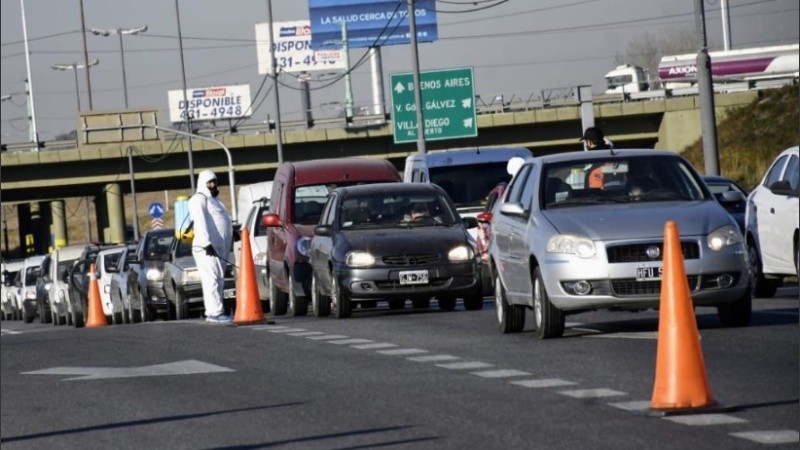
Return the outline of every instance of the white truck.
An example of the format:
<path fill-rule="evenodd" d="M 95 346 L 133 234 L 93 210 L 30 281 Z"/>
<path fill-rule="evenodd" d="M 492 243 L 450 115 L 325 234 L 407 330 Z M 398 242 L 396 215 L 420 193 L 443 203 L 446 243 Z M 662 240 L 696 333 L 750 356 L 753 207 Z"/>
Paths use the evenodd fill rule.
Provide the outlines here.
<path fill-rule="evenodd" d="M 785 45 L 710 52 L 712 78 L 715 84 L 715 90 L 747 89 L 753 86 L 775 86 L 798 80 L 800 61 L 800 44 Z M 658 68 L 658 76 L 654 80 L 641 67 L 628 64 L 617 67 L 605 75 L 606 85 L 605 95 L 621 94 L 632 99 L 654 97 L 653 92 L 660 91 L 663 95 L 668 89 L 673 94 L 696 93 L 697 73 L 696 60 L 697 54 L 688 54 L 662 56 Z"/>

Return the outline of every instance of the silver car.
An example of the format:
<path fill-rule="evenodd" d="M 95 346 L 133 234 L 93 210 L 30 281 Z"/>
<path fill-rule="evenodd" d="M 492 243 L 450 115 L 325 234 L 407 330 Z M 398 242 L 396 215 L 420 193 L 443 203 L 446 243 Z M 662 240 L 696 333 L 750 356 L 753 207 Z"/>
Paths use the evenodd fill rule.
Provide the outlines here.
<path fill-rule="evenodd" d="M 515 175 L 491 224 L 490 264 L 494 275 L 497 315 L 502 332 L 517 332 L 523 329 L 526 308 L 533 309 L 537 337 L 542 338 L 558 337 L 563 334 L 566 314 L 598 309 L 642 310 L 659 307 L 665 222 L 674 221 L 678 227 L 686 273 L 693 302 L 698 306 L 717 306 L 720 320 L 726 326 L 744 326 L 750 322 L 751 306 L 747 260 L 741 232 L 733 219 L 717 201 L 688 162 L 674 152 L 653 150 L 599 150 L 551 155 L 528 159 Z"/>

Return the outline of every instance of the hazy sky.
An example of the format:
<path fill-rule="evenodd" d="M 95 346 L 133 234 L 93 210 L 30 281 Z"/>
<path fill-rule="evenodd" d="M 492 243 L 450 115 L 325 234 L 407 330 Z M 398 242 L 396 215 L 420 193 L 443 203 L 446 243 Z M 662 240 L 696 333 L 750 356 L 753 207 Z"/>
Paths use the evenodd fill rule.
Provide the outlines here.
<path fill-rule="evenodd" d="M 450 0 L 437 2 L 439 41 L 419 45 L 420 70 L 462 67 L 474 67 L 476 93 L 487 99 L 500 95 L 527 98 L 543 90 L 591 84 L 595 93 L 603 91 L 603 75 L 615 66 L 615 57 L 626 53 L 630 43 L 649 33 L 657 37 L 695 32 L 694 0 Z M 270 90 L 271 82 L 258 73 L 254 24 L 267 22 L 267 0 L 183 0 L 179 3 L 188 88 L 249 84 L 256 113 L 245 123 L 263 123 L 269 113 L 274 118 L 274 93 Z M 122 37 L 130 108 L 154 107 L 162 111 L 162 125 L 169 123 L 167 92 L 182 87 L 175 0 L 83 0 L 86 28 L 132 28 L 148 25 L 146 34 Z M 42 141 L 75 129 L 77 107 L 74 72 L 52 70 L 52 64 L 84 63 L 79 0 L 24 0 L 37 130 Z M 2 102 L 2 143 L 28 141 L 24 87 L 26 72 L 20 0 L 0 0 L 1 91 L 12 98 Z M 798 0 L 729 0 L 732 48 L 798 43 Z M 88 57 L 101 62 L 90 69 L 94 111 L 123 109 L 124 99 L 118 37 L 103 37 L 87 34 Z M 338 113 L 344 100 L 344 81 L 312 91 L 311 101 L 315 117 L 332 117 Z M 290 73 L 280 76 L 281 117 L 286 121 L 302 119 L 298 82 Z M 411 53 L 408 45 L 385 46 L 382 51 L 384 86 L 392 73 L 411 71 Z M 709 49 L 723 49 L 720 0 L 704 0 Z M 302 20 L 310 17 L 306 0 L 272 0 L 274 21 Z M 354 70 L 353 89 L 356 106 L 372 103 L 368 63 Z M 82 110 L 89 109 L 84 69 L 79 71 L 79 87 Z M 366 49 L 351 49 L 350 62 L 359 60 Z M 392 102 L 387 88 L 386 103 Z M 311 86 L 323 84 L 317 78 Z"/>

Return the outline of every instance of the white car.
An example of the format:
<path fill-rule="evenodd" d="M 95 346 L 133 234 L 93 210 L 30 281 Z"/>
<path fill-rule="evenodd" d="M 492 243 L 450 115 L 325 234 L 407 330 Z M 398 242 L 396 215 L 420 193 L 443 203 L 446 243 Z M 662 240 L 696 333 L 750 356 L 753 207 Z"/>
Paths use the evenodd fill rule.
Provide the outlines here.
<path fill-rule="evenodd" d="M 86 244 L 68 245 L 54 250 L 50 253 L 51 259 L 49 267 L 50 271 L 49 278 L 51 285 L 47 295 L 51 317 L 54 325 L 73 324 L 75 320 L 75 312 L 72 307 L 73 302 L 69 299 L 71 288 L 69 284 L 69 276 L 70 270 L 75 263 L 81 256 Z"/>
<path fill-rule="evenodd" d="M 120 257 L 123 253 L 126 247 L 123 245 L 118 246 L 105 249 L 99 252 L 95 261 L 97 273 L 97 278 L 103 312 L 107 318 L 113 317 L 114 312 L 122 312 L 120 311 L 115 311 L 113 303 L 111 299 L 111 286 L 112 276 L 118 272 L 117 267 Z"/>
<path fill-rule="evenodd" d="M 22 274 L 21 279 L 22 283 L 20 291 L 20 296 L 22 303 L 23 317 L 24 323 L 31 323 L 39 313 L 39 305 L 37 301 L 37 284 L 41 276 L 41 265 L 43 261 L 48 258 L 48 255 L 34 255 L 26 258 L 23 265 Z M 44 291 L 50 288 L 44 283 Z"/>
<path fill-rule="evenodd" d="M 19 274 L 23 266 L 23 260 L 3 262 L 2 275 L 2 288 L 0 292 L 0 302 L 2 302 L 2 320 L 19 320 L 22 316 L 21 302 L 18 300 L 20 288 L 16 283 L 20 278 Z"/>
<path fill-rule="evenodd" d="M 247 229 L 248 233 L 250 246 L 257 283 L 259 296 L 262 302 L 262 308 L 265 312 L 269 311 L 269 281 L 266 266 L 266 260 L 268 247 L 267 240 L 267 229 L 262 222 L 261 218 L 269 212 L 269 202 L 268 198 L 262 198 L 253 202 L 250 206 L 245 219 L 241 226 L 241 229 Z M 243 241 L 234 242 L 234 249 L 235 259 L 233 262 L 238 268 L 240 264 L 241 252 Z"/>
<path fill-rule="evenodd" d="M 800 190 L 800 165 L 797 146 L 782 151 L 776 158 L 759 184 L 753 189 L 748 197 L 745 215 L 745 234 L 750 266 L 751 287 L 754 297 L 773 297 L 784 277 L 800 277 L 799 210 L 798 206 Z"/>

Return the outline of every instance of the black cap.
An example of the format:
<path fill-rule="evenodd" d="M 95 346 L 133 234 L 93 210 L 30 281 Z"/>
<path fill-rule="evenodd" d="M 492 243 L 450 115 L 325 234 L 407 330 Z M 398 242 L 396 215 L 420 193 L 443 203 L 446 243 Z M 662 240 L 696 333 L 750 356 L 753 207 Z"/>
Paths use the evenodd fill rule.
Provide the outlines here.
<path fill-rule="evenodd" d="M 590 141 L 598 143 L 604 141 L 604 135 L 601 129 L 596 127 L 588 127 L 585 131 L 580 141 Z"/>

